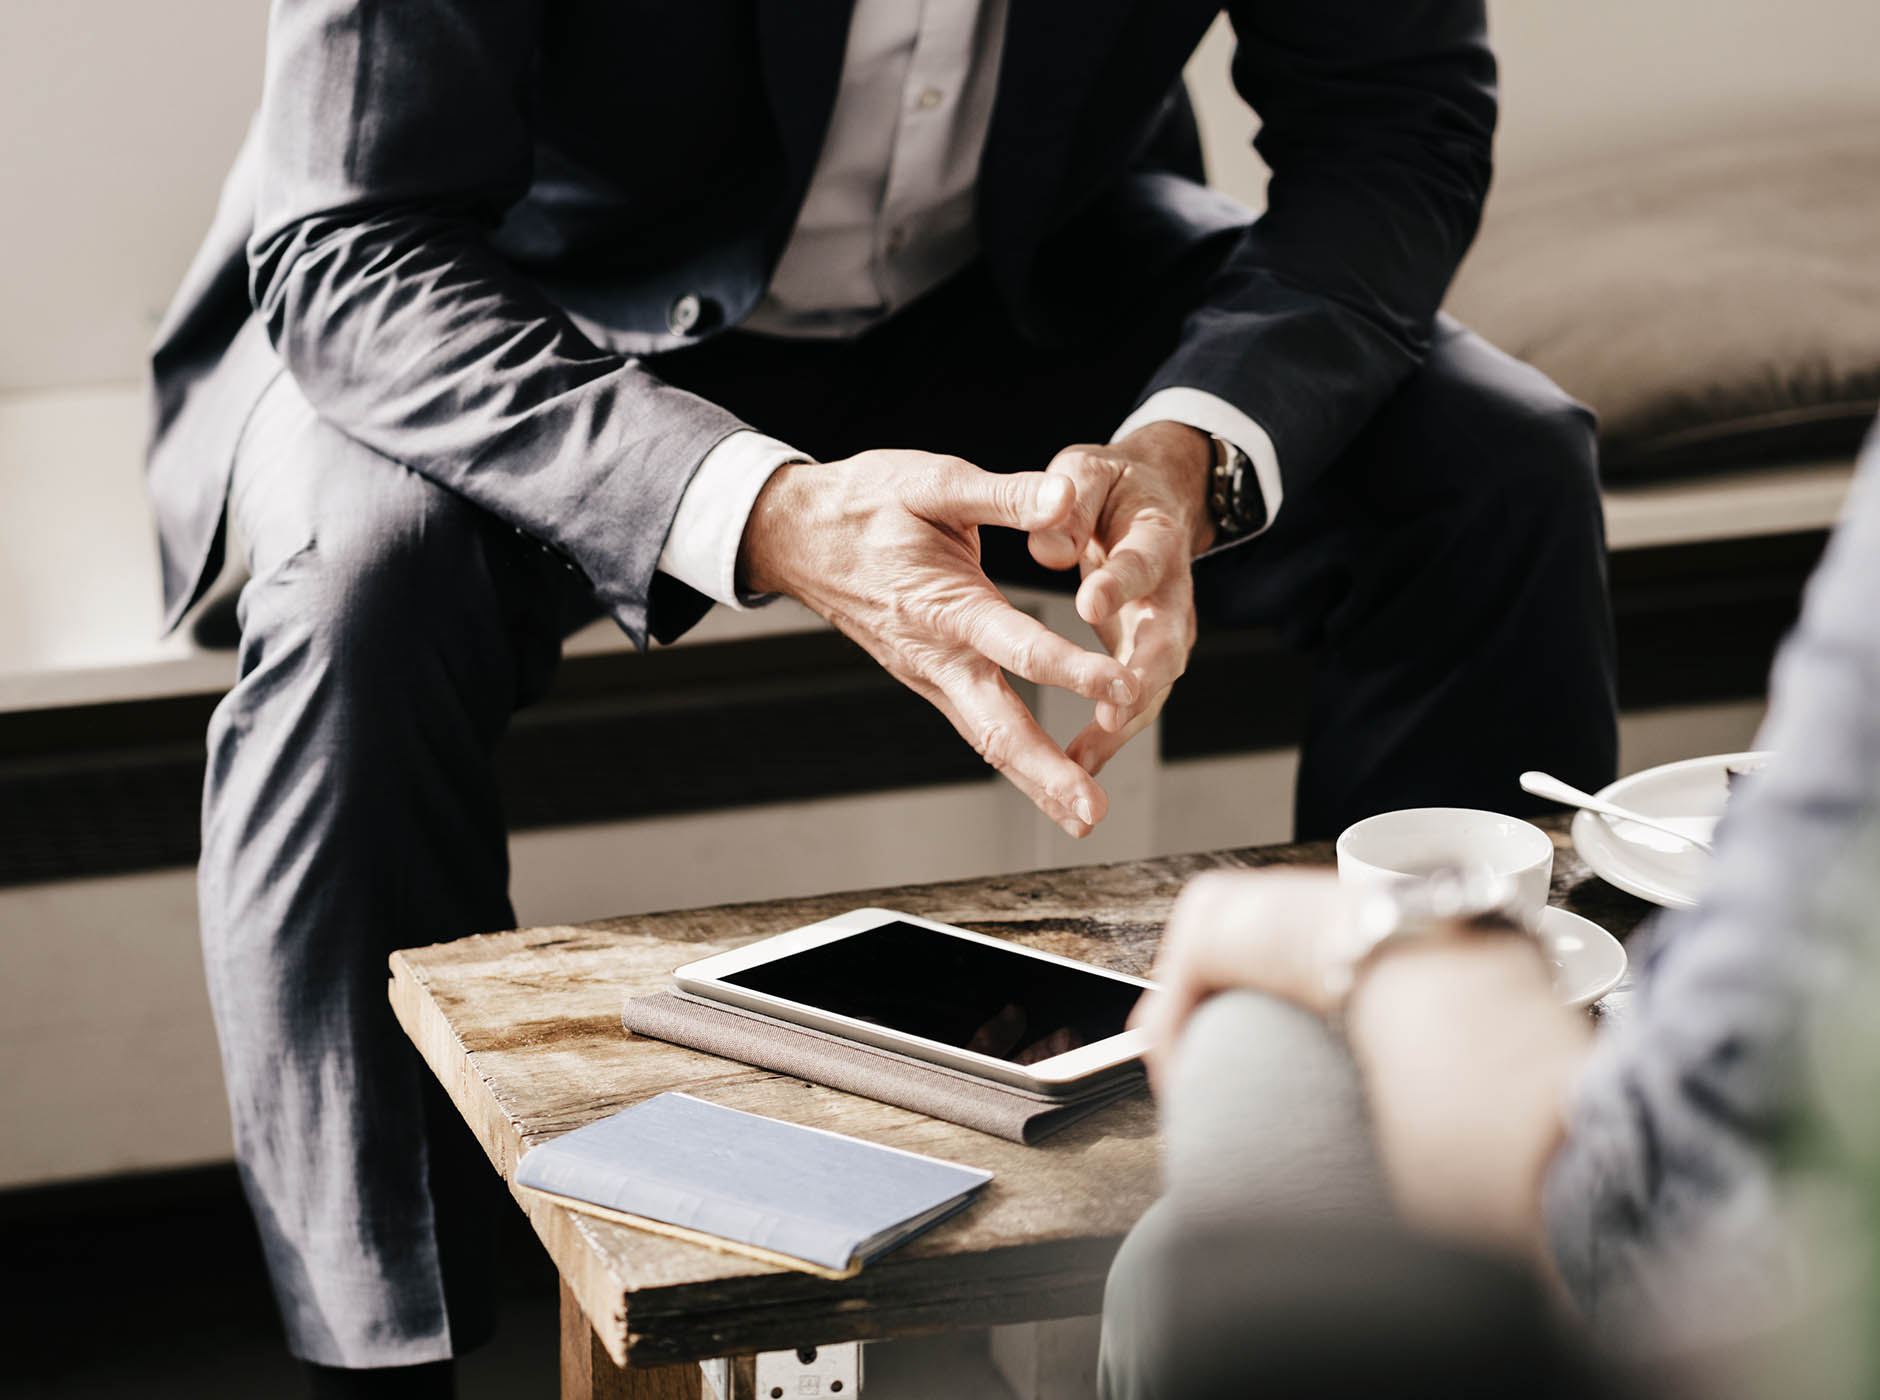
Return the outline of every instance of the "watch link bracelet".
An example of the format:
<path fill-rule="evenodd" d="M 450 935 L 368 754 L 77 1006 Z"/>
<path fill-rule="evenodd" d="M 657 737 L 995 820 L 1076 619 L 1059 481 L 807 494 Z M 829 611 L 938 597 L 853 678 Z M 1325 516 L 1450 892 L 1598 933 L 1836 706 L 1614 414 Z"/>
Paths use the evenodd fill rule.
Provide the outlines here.
<path fill-rule="evenodd" d="M 1229 542 L 1252 533 L 1264 522 L 1264 501 L 1248 455 L 1238 447 L 1218 436 L 1211 436 L 1214 454 L 1209 480 L 1208 505 L 1217 543 Z"/>
<path fill-rule="evenodd" d="M 1477 934 L 1513 934 L 1535 939 L 1519 918 L 1514 882 L 1487 869 L 1441 866 L 1400 885 L 1365 892 L 1325 975 L 1325 988 L 1336 1023 L 1342 1023 L 1346 1006 L 1363 972 L 1387 950 L 1402 945 Z"/>

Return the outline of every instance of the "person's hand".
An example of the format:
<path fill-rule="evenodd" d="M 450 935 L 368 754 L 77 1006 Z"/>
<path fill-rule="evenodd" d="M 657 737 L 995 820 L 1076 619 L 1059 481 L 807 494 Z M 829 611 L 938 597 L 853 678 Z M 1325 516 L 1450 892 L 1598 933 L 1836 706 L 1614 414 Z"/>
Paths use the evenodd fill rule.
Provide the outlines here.
<path fill-rule="evenodd" d="M 1066 523 L 1032 530 L 1029 545 L 1034 559 L 1051 569 L 1081 568 L 1083 578 L 1075 600 L 1079 614 L 1096 629 L 1108 650 L 1136 675 L 1139 691 L 1133 703 L 1100 702 L 1095 720 L 1068 745 L 1067 754 L 1093 776 L 1156 716 L 1186 665 L 1196 631 L 1190 563 L 1213 540 L 1206 500 L 1214 446 L 1206 434 L 1187 425 L 1165 421 L 1148 424 L 1112 446 L 1076 445 L 1057 454 L 1047 472 L 1068 479 L 1076 489 L 1076 505 Z"/>
<path fill-rule="evenodd" d="M 1355 911 L 1355 898 L 1328 872 L 1274 871 L 1270 872 L 1209 872 L 1189 881 L 1175 904 L 1150 977 L 1159 988 L 1145 994 L 1130 1017 L 1130 1027 L 1147 1031 L 1149 1046 L 1144 1059 L 1158 1082 L 1190 1014 L 1207 998 L 1223 990 L 1250 989 L 1281 997 L 1322 1015 L 1332 1011 L 1328 976 Z"/>
<path fill-rule="evenodd" d="M 860 644 L 897 679 L 935 705 L 982 756 L 1073 838 L 1087 834 L 1106 814 L 1107 798 L 1101 787 L 1048 736 L 1001 674 L 1001 668 L 1041 685 L 1060 686 L 1122 714 L 1138 697 L 1137 681 L 1118 659 L 1084 650 L 1013 607 L 982 571 L 978 526 L 1000 525 L 1026 531 L 1061 529 L 1074 509 L 1074 486 L 1038 472 L 996 476 L 959 459 L 915 451 L 877 450 L 836 462 L 787 464 L 772 476 L 756 500 L 739 549 L 739 581 L 753 591 L 794 596 Z"/>

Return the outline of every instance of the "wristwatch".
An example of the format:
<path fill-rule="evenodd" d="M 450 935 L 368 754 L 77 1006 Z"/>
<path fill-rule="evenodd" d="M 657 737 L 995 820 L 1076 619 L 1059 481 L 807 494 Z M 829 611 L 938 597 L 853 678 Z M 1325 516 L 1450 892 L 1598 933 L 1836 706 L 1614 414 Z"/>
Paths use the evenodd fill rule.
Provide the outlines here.
<path fill-rule="evenodd" d="M 1471 934 L 1515 934 L 1532 938 L 1519 916 L 1514 882 L 1484 868 L 1440 866 L 1402 884 L 1374 889 L 1362 896 L 1325 972 L 1325 991 L 1336 1021 L 1342 1021 L 1346 1004 L 1364 971 L 1388 949 L 1410 943 Z"/>
<path fill-rule="evenodd" d="M 1208 505 L 1217 543 L 1229 542 L 1254 532 L 1265 521 L 1265 503 L 1248 455 L 1238 447 L 1218 436 L 1211 436 L 1214 457 L 1209 480 Z"/>

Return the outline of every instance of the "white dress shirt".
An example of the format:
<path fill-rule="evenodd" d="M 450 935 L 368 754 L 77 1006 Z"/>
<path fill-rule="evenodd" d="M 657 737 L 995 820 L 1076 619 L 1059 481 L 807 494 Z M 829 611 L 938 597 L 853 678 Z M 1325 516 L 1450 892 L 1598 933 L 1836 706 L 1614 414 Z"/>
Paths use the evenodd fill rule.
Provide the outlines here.
<path fill-rule="evenodd" d="M 975 185 L 996 91 L 1008 0 L 982 0 L 978 5 L 937 0 L 856 0 L 827 134 L 797 219 L 766 293 L 742 328 L 778 337 L 847 337 L 861 334 L 958 272 L 976 257 Z M 808 456 L 767 435 L 747 430 L 732 434 L 705 457 L 685 490 L 662 552 L 660 570 L 734 609 L 760 601 L 737 593 L 734 570 L 744 527 L 761 488 L 778 467 Z M 1180 421 L 1231 443 L 1247 454 L 1260 486 L 1269 525 L 1282 500 L 1277 458 L 1267 433 L 1233 405 L 1200 389 L 1170 388 L 1152 395 L 1115 431 L 1114 441 L 1153 421 Z"/>

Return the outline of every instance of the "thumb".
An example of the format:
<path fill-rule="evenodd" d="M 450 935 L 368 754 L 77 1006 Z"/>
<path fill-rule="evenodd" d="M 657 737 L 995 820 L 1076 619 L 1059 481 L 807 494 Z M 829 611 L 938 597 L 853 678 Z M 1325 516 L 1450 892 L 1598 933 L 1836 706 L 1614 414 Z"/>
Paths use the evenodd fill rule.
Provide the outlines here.
<path fill-rule="evenodd" d="M 958 469 L 937 483 L 923 513 L 961 525 L 997 525 L 1025 531 L 1044 530 L 1065 523 L 1075 502 L 1075 488 L 1062 476 L 1033 472 L 999 475 L 962 462 Z"/>

